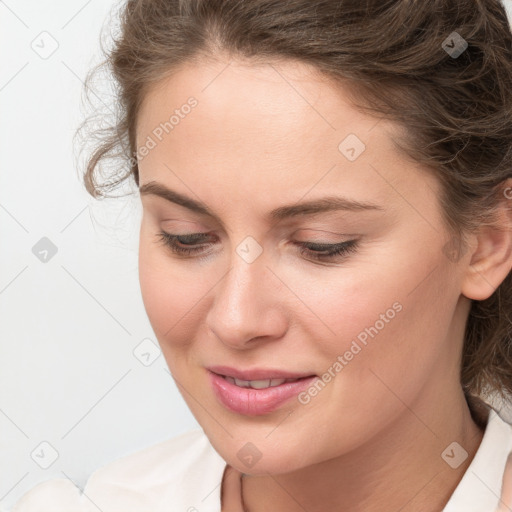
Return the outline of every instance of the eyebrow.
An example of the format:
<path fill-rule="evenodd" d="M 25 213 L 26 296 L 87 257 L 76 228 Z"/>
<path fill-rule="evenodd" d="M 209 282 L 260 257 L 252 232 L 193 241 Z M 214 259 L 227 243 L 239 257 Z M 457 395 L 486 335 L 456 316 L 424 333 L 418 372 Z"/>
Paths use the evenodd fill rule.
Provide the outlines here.
<path fill-rule="evenodd" d="M 268 217 L 274 221 L 280 221 L 289 218 L 301 216 L 305 216 L 334 211 L 355 211 L 386 210 L 378 205 L 366 202 L 357 201 L 338 196 L 327 196 L 321 198 L 289 205 L 281 206 L 269 212 Z M 214 218 L 220 225 L 224 225 L 218 217 L 206 204 L 192 199 L 168 188 L 160 183 L 152 181 L 142 185 L 139 189 L 140 195 L 153 195 L 161 197 L 166 200 L 184 207 L 194 212 Z"/>

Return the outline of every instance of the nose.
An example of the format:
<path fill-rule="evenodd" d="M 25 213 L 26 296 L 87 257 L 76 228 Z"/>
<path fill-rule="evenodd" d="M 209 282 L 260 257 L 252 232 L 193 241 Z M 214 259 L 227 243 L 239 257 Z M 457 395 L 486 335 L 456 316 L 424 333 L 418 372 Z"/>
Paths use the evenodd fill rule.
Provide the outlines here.
<path fill-rule="evenodd" d="M 268 267 L 263 254 L 254 261 L 249 263 L 235 253 L 230 261 L 231 267 L 213 290 L 213 300 L 207 314 L 206 321 L 208 328 L 227 346 L 234 349 L 245 349 L 255 346 L 253 340 L 257 339 L 261 342 L 281 338 L 286 331 L 286 317 L 280 292 L 283 288 L 282 283 Z"/>

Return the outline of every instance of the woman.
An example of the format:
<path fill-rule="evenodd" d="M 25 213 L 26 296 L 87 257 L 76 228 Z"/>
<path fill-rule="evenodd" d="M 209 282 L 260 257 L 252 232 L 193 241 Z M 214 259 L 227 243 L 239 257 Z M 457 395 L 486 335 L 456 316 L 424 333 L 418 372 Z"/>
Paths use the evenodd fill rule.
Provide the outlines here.
<path fill-rule="evenodd" d="M 43 482 L 17 504 L 15 512 L 43 510 L 313 512 L 324 509 L 355 511 L 490 512 L 512 508 L 507 454 L 512 450 L 512 428 L 493 407 L 497 399 L 509 400 L 512 389 L 512 35 L 500 0 L 393 0 L 253 0 L 129 0 L 123 12 L 121 33 L 107 59 L 119 88 L 120 118 L 92 155 L 84 177 L 87 190 L 97 198 L 128 178 L 136 185 L 144 209 L 140 232 L 139 275 L 145 307 L 171 373 L 201 428 L 114 462 L 92 474 L 82 494 L 68 479 Z M 127 172 L 99 183 L 96 170 L 117 148 L 125 151 Z"/>

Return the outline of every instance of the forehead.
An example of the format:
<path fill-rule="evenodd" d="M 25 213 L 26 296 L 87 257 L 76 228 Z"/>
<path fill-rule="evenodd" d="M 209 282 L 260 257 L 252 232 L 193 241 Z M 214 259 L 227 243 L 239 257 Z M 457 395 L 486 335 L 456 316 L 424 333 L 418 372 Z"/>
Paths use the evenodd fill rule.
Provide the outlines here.
<path fill-rule="evenodd" d="M 227 59 L 201 63 L 189 63 L 151 88 L 144 98 L 137 121 L 137 148 L 153 139 L 152 148 L 139 163 L 141 182 L 156 180 L 183 189 L 183 176 L 199 196 L 206 197 L 223 182 L 224 199 L 230 195 L 239 199 L 240 192 L 252 193 L 251 200 L 257 196 L 273 205 L 299 198 L 306 194 L 312 195 L 339 190 L 349 197 L 385 201 L 396 194 L 391 183 L 399 181 L 409 188 L 419 186 L 418 180 L 430 179 L 415 164 L 399 154 L 393 142 L 401 127 L 388 121 L 376 119 L 360 112 L 353 105 L 348 90 L 330 81 L 308 65 L 291 61 L 256 65 Z M 359 141 L 364 148 L 356 160 L 349 160 L 339 147 L 346 140 Z M 195 106 L 187 109 L 190 98 L 194 98 Z M 174 113 L 174 121 L 170 127 L 169 120 Z"/>
<path fill-rule="evenodd" d="M 395 129 L 381 121 L 375 130 L 376 119 L 358 112 L 351 103 L 348 90 L 340 85 L 335 85 L 311 66 L 295 61 L 283 61 L 264 64 L 219 59 L 210 61 L 188 63 L 154 86 L 144 96 L 137 120 L 137 145 L 142 144 L 146 136 L 176 111 L 180 112 L 192 96 L 198 103 L 190 112 L 181 115 L 178 123 L 164 137 L 168 142 L 201 139 L 203 143 L 222 149 L 224 145 L 236 143 L 231 149 L 230 154 L 240 153 L 247 157 L 269 150 L 290 156 L 316 148 L 320 151 L 328 149 L 336 155 L 338 140 L 353 132 L 362 139 L 372 130 L 372 138 L 377 139 L 382 149 L 392 149 L 386 128 Z"/>

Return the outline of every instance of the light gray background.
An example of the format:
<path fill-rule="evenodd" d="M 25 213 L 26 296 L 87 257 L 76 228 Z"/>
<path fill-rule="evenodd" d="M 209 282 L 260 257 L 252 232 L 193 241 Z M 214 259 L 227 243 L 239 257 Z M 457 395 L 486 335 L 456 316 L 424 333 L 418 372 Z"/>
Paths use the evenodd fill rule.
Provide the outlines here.
<path fill-rule="evenodd" d="M 82 487 L 93 470 L 110 461 L 198 426 L 180 395 L 160 354 L 141 299 L 137 269 L 137 244 L 140 204 L 137 198 L 97 201 L 89 197 L 80 181 L 71 138 L 83 115 L 81 104 L 82 83 L 88 69 L 99 60 L 99 32 L 115 4 L 104 0 L 0 1 L 0 107 L 0 242 L 0 507 L 8 510 L 32 485 L 50 478 L 68 477 Z M 45 236 L 57 247 L 57 253 L 44 263 L 31 250 Z M 512 0 L 503 1 L 512 19 Z M 42 466 L 48 465 L 58 452 L 58 458 L 45 470 Z M 58 48 L 50 56 L 46 55 L 56 44 Z"/>
<path fill-rule="evenodd" d="M 162 354 L 148 367 L 133 355 L 134 349 L 146 338 L 156 341 L 141 300 L 137 268 L 137 241 L 140 210 L 139 199 L 96 201 L 82 187 L 76 167 L 77 151 L 71 139 L 84 111 L 81 105 L 82 83 L 88 69 L 100 60 L 99 45 L 100 29 L 115 3 L 102 0 L 16 1 L 0 2 L 0 30 L 2 58 L 0 69 L 0 167 L 1 171 L 0 194 L 0 505 L 8 510 L 22 494 L 39 481 L 66 475 L 82 487 L 90 473 L 104 463 L 198 426 L 170 377 Z M 31 252 L 33 247 L 43 237 L 50 239 L 59 251 L 44 264 Z M 60 45 L 52 55 L 43 59 L 31 48 L 32 43 L 41 52 L 51 50 L 53 42 L 42 31 L 47 31 Z M 52 450 L 38 446 L 45 440 L 58 452 L 58 459 L 47 469 L 40 468 L 51 460 Z"/>

